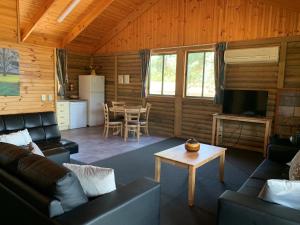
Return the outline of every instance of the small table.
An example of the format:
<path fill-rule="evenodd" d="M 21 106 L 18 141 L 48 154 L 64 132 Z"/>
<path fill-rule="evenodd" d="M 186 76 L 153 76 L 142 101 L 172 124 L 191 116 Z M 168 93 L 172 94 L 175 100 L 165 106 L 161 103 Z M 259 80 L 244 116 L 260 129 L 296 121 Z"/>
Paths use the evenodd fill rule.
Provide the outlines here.
<path fill-rule="evenodd" d="M 220 181 L 224 183 L 224 170 L 225 154 L 226 148 L 219 147 L 205 144 L 200 144 L 200 148 L 199 152 L 186 152 L 184 144 L 181 145 L 177 146 L 154 154 L 155 158 L 155 181 L 160 182 L 161 162 L 169 163 L 170 164 L 188 169 L 189 176 L 188 181 L 188 202 L 189 206 L 193 206 L 195 197 L 195 185 L 196 169 L 205 164 L 219 157 L 220 159 L 219 171 Z"/>

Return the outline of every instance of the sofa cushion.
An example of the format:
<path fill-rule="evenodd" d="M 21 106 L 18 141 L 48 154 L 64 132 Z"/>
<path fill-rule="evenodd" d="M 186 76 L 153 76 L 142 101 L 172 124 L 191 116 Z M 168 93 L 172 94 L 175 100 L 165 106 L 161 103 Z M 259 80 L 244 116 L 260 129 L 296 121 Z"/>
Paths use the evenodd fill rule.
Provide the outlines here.
<path fill-rule="evenodd" d="M 1 167 L 12 172 L 17 172 L 17 166 L 20 159 L 29 155 L 30 153 L 30 151 L 25 150 L 20 147 L 10 144 L 1 142 L 0 145 L 0 167 Z"/>
<path fill-rule="evenodd" d="M 257 197 L 261 190 L 264 186 L 266 182 L 265 180 L 258 179 L 252 178 L 248 178 L 245 183 L 242 185 L 238 191 L 240 193 L 250 196 Z"/>
<path fill-rule="evenodd" d="M 34 128 L 28 128 L 29 133 L 31 137 L 34 142 L 44 141 L 46 139 L 46 135 L 44 129 L 41 127 L 38 127 Z"/>
<path fill-rule="evenodd" d="M 1 185 L 3 185 L 10 191 L 16 194 L 15 198 L 18 198 L 24 201 L 24 200 L 28 202 L 29 204 L 49 217 L 52 217 L 60 215 L 64 213 L 63 209 L 60 202 L 56 199 L 48 197 L 49 196 L 44 195 L 35 189 L 30 185 L 24 182 L 13 174 L 11 174 L 5 170 L 0 169 L 0 177 Z"/>
<path fill-rule="evenodd" d="M 0 132 L 1 134 L 4 133 L 5 129 L 5 126 L 2 115 L 0 118 Z"/>
<path fill-rule="evenodd" d="M 55 139 L 59 140 L 61 136 L 60 133 L 60 132 L 57 125 L 50 125 L 52 126 L 48 126 L 43 129 L 45 129 L 46 139 L 47 140 Z"/>
<path fill-rule="evenodd" d="M 57 199 L 61 202 L 62 207 L 65 212 L 69 211 L 78 206 L 87 202 L 88 200 L 84 193 L 79 181 L 75 174 L 66 168 L 55 163 L 43 157 L 36 155 L 29 155 L 19 160 L 18 167 L 18 173 L 22 179 L 29 183 L 36 188 L 36 189 L 50 197 Z"/>
<path fill-rule="evenodd" d="M 42 122 L 43 126 L 57 125 L 57 122 L 56 118 L 55 113 L 51 112 L 44 112 L 46 113 L 41 113 Z"/>
<path fill-rule="evenodd" d="M 25 124 L 22 115 L 8 115 L 3 117 L 6 129 L 6 131 L 12 131 L 21 130 L 25 128 Z"/>
<path fill-rule="evenodd" d="M 41 127 L 42 126 L 42 122 L 40 114 L 26 114 L 24 116 L 24 120 L 25 126 L 26 128 L 30 128 Z"/>
<path fill-rule="evenodd" d="M 288 179 L 289 169 L 289 168 L 287 165 L 278 163 L 270 160 L 265 160 L 253 173 L 250 177 L 253 178 L 265 180 L 265 181 L 269 179 Z"/>

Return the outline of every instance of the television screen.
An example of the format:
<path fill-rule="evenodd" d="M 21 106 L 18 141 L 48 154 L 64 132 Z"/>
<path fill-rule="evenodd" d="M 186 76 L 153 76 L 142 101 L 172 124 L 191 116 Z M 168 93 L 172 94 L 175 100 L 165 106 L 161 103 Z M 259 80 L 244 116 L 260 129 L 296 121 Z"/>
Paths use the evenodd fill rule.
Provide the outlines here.
<path fill-rule="evenodd" d="M 223 113 L 228 114 L 246 115 L 249 116 L 266 116 L 267 105 L 268 97 L 268 92 L 266 91 L 243 90 L 224 90 L 223 111 Z"/>

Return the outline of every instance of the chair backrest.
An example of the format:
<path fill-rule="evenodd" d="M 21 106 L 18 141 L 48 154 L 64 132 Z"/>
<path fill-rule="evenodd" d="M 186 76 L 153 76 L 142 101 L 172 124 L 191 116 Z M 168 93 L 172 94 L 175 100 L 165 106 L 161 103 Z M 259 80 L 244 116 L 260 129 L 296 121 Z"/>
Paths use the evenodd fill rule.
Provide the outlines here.
<path fill-rule="evenodd" d="M 139 108 L 125 108 L 125 123 L 132 122 L 139 122 L 140 120 L 140 113 L 141 109 Z"/>
<path fill-rule="evenodd" d="M 108 124 L 109 122 L 109 109 L 107 104 L 104 104 L 104 118 L 105 124 Z"/>
<path fill-rule="evenodd" d="M 146 106 L 146 121 L 148 121 L 151 107 L 152 105 L 149 103 L 147 103 Z"/>
<path fill-rule="evenodd" d="M 126 103 L 125 105 L 125 102 L 121 101 L 120 102 L 116 101 L 112 101 L 112 106 L 115 107 L 125 107 Z"/>

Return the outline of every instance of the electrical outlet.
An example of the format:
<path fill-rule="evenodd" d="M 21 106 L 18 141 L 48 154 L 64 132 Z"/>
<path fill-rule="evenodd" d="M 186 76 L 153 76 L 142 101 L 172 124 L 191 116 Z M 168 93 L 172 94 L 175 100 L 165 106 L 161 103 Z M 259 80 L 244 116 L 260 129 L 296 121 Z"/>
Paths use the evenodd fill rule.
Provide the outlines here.
<path fill-rule="evenodd" d="M 50 93 L 48 96 L 48 101 L 53 101 L 53 97 Z"/>
<path fill-rule="evenodd" d="M 46 95 L 41 95 L 41 101 L 45 102 L 46 100 Z"/>

